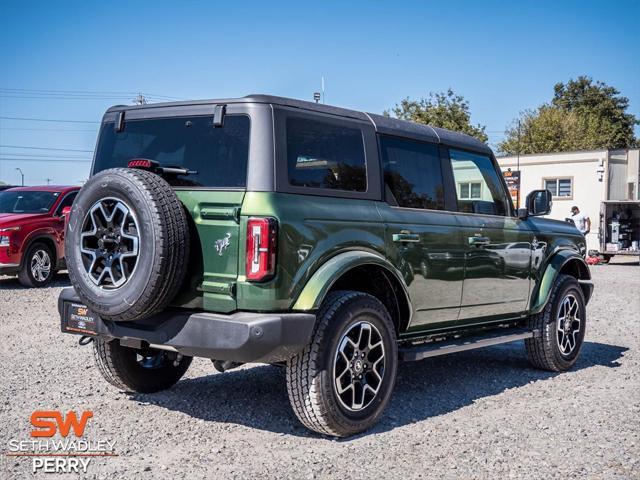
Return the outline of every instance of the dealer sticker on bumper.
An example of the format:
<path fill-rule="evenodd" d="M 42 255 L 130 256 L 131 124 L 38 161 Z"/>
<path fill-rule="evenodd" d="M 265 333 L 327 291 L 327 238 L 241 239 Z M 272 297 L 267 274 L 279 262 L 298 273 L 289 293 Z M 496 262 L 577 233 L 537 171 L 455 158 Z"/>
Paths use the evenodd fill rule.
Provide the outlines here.
<path fill-rule="evenodd" d="M 84 305 L 73 303 L 67 303 L 65 306 L 65 318 L 63 324 L 63 328 L 65 331 L 76 332 L 91 335 L 96 335 L 96 320 L 91 311 Z"/>

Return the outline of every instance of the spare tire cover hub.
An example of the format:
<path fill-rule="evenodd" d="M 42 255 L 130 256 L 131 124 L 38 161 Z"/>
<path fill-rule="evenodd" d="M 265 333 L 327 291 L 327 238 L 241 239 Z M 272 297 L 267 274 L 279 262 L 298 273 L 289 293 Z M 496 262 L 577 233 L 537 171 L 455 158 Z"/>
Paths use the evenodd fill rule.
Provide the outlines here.
<path fill-rule="evenodd" d="M 96 202 L 89 210 L 85 216 L 82 228 L 80 247 L 84 267 L 90 278 L 97 286 L 107 289 L 118 288 L 125 284 L 135 271 L 139 253 L 139 228 L 135 213 L 124 200 L 113 197 L 106 197 Z"/>

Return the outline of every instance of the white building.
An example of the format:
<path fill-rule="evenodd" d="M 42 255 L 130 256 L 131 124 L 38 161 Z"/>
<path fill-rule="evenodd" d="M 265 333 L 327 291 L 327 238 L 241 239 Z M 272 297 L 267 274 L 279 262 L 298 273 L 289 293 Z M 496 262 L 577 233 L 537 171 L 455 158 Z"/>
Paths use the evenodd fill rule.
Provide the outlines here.
<path fill-rule="evenodd" d="M 554 194 L 552 211 L 549 217 L 561 220 L 571 216 L 571 208 L 574 204 L 583 212 L 588 213 L 592 222 L 591 231 L 587 238 L 588 249 L 599 249 L 599 228 L 600 203 L 605 200 L 639 200 L 640 186 L 639 182 L 640 172 L 640 150 L 602 150 L 520 155 L 516 156 L 497 157 L 498 162 L 504 173 L 509 169 L 513 172 L 520 171 L 519 203 L 522 207 L 526 195 L 532 190 L 546 188 Z"/>

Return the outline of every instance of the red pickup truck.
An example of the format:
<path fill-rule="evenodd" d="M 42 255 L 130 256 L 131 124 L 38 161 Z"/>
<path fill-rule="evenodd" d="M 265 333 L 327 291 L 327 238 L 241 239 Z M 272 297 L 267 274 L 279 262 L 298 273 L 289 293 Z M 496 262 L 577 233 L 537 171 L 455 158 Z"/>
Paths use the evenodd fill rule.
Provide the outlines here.
<path fill-rule="evenodd" d="M 38 187 L 21 187 L 11 188 L 0 192 L 0 275 L 17 275 L 21 284 L 30 287 L 42 287 L 50 282 L 56 271 L 65 267 L 64 248 L 65 215 L 67 215 L 80 187 L 72 186 L 40 186 Z"/>

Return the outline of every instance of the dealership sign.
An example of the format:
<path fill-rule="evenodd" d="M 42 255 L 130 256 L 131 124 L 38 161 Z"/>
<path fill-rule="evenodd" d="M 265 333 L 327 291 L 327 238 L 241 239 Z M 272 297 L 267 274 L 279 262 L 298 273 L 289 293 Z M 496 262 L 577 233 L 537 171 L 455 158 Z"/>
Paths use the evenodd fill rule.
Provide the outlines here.
<path fill-rule="evenodd" d="M 517 171 L 508 170 L 503 172 L 504 177 L 510 194 L 514 204 L 518 209 L 520 205 L 519 199 L 521 172 Z"/>
<path fill-rule="evenodd" d="M 28 440 L 10 439 L 8 451 L 4 455 L 14 457 L 29 457 L 32 462 L 32 473 L 42 472 L 47 473 L 86 473 L 92 458 L 119 456 L 114 451 L 116 441 L 103 439 L 85 439 L 85 430 L 88 420 L 94 416 L 92 411 L 83 411 L 78 415 L 75 411 L 64 412 L 53 410 L 33 412 L 29 420 L 33 428 L 30 435 L 32 438 Z"/>

